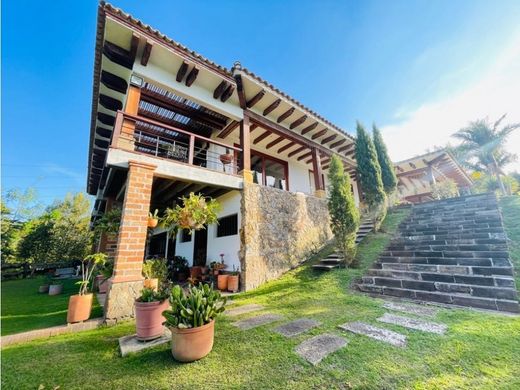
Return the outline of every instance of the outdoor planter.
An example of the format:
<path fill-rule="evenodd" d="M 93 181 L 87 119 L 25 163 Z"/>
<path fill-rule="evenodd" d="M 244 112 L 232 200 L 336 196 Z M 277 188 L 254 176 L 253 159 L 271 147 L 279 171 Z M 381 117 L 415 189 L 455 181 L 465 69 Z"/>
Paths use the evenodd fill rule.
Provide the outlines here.
<path fill-rule="evenodd" d="M 239 275 L 229 275 L 228 277 L 227 286 L 227 290 L 231 292 L 237 292 L 239 289 Z"/>
<path fill-rule="evenodd" d="M 225 165 L 230 164 L 233 160 L 234 157 L 233 154 L 229 153 L 224 153 L 226 154 L 221 154 L 219 158 L 223 165 Z"/>
<path fill-rule="evenodd" d="M 135 301 L 135 311 L 136 325 L 137 339 L 143 341 L 152 340 L 162 336 L 164 332 L 164 328 L 163 323 L 165 319 L 161 313 L 168 308 L 168 303 L 167 299 L 162 301 L 144 302 Z"/>
<path fill-rule="evenodd" d="M 198 360 L 204 357 L 212 350 L 214 339 L 214 320 L 212 320 L 207 324 L 194 328 L 182 329 L 175 327 L 170 327 L 172 335 L 172 340 L 171 349 L 174 359 L 180 362 L 190 362 Z"/>
<path fill-rule="evenodd" d="M 67 323 L 74 323 L 88 320 L 90 316 L 93 298 L 93 294 L 91 293 L 81 295 L 74 295 L 70 296 L 69 301 L 67 317 Z"/>
<path fill-rule="evenodd" d="M 38 291 L 40 293 L 48 293 L 49 291 L 49 285 L 47 284 L 43 285 L 40 285 Z"/>
<path fill-rule="evenodd" d="M 153 290 L 157 291 L 159 279 L 157 278 L 150 278 L 144 280 L 143 285 L 144 288 L 149 288 Z"/>
<path fill-rule="evenodd" d="M 148 221 L 147 226 L 150 228 L 155 228 L 158 224 L 158 219 L 156 218 L 148 217 Z"/>
<path fill-rule="evenodd" d="M 229 275 L 225 274 L 219 274 L 217 280 L 217 288 L 222 291 L 224 291 L 228 288 L 227 287 Z"/>
<path fill-rule="evenodd" d="M 51 284 L 48 288 L 48 295 L 52 296 L 61 294 L 63 290 L 63 285 L 61 284 Z"/>

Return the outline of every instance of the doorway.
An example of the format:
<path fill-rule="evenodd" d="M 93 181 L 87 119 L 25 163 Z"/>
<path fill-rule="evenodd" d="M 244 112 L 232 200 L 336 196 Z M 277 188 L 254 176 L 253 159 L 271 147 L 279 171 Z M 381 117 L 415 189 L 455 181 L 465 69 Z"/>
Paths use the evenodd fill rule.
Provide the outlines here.
<path fill-rule="evenodd" d="M 203 229 L 199 229 L 194 232 L 194 241 L 193 264 L 195 266 L 205 266 L 207 257 L 207 242 L 208 236 L 207 229 L 205 228 Z"/>

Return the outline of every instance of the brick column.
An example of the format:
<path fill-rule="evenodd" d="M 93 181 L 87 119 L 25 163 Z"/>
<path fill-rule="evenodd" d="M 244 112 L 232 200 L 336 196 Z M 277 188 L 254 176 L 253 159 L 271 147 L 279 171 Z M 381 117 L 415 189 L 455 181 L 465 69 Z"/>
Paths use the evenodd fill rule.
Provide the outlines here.
<path fill-rule="evenodd" d="M 105 321 L 109 323 L 134 315 L 134 300 L 139 295 L 143 285 L 142 266 L 144 257 L 147 229 L 147 223 L 153 179 L 153 173 L 156 166 L 130 160 L 125 195 L 115 257 L 114 272 L 110 284 L 105 305 Z"/>

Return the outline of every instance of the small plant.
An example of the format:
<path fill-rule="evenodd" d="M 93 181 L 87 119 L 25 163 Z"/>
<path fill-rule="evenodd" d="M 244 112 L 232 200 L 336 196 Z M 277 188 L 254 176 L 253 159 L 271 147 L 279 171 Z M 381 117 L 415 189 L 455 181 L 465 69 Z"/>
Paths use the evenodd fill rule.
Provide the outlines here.
<path fill-rule="evenodd" d="M 160 302 L 166 299 L 169 296 L 163 291 L 155 291 L 154 289 L 150 288 L 143 288 L 141 292 L 141 295 L 137 299 L 138 302 Z"/>
<path fill-rule="evenodd" d="M 157 209 L 155 209 L 153 213 L 151 212 L 149 212 L 148 217 L 154 219 L 159 219 L 158 212 L 159 214 L 159 210 Z"/>
<path fill-rule="evenodd" d="M 107 279 L 110 278 L 113 274 L 113 270 L 114 264 L 112 260 L 108 260 L 100 269 L 100 273 Z"/>
<path fill-rule="evenodd" d="M 100 266 L 104 266 L 107 260 L 107 255 L 103 253 L 96 253 L 86 257 L 82 260 L 81 265 L 81 274 L 82 280 L 75 283 L 80 286 L 79 295 L 84 295 L 88 293 L 89 285 L 90 282 L 95 269 Z"/>
<path fill-rule="evenodd" d="M 222 297 L 220 292 L 213 290 L 207 285 L 192 286 L 188 290 L 186 296 L 180 286 L 176 285 L 171 289 L 170 298 L 171 310 L 164 311 L 163 314 L 166 320 L 165 324 L 170 327 L 183 329 L 200 327 L 211 322 L 217 315 L 225 310 L 226 298 Z"/>
<path fill-rule="evenodd" d="M 121 216 L 122 213 L 120 208 L 115 207 L 108 211 L 103 214 L 101 218 L 96 221 L 94 225 L 94 232 L 97 237 L 100 237 L 102 233 L 111 234 L 117 234 L 119 231 Z"/>
<path fill-rule="evenodd" d="M 179 229 L 185 229 L 190 231 L 203 229 L 207 225 L 217 223 L 218 218 L 217 214 L 220 209 L 220 204 L 215 200 L 211 198 L 207 198 L 200 194 L 194 194 L 193 192 L 187 197 L 181 197 L 182 206 L 178 204 L 173 208 L 166 208 L 163 220 L 163 224 L 169 231 L 175 235 Z"/>
<path fill-rule="evenodd" d="M 147 279 L 159 279 L 160 282 L 164 282 L 168 276 L 168 272 L 166 259 L 160 258 L 152 259 L 144 261 L 142 269 L 143 276 Z"/>

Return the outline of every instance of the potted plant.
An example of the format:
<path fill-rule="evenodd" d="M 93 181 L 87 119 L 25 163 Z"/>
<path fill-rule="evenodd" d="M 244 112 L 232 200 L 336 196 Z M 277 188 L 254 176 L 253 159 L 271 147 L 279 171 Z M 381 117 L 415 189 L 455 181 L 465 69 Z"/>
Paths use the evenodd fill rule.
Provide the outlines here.
<path fill-rule="evenodd" d="M 234 156 L 230 152 L 229 148 L 226 148 L 226 150 L 224 154 L 221 154 L 219 158 L 223 165 L 225 165 L 230 164 L 233 160 Z"/>
<path fill-rule="evenodd" d="M 95 222 L 94 229 L 95 236 L 99 239 L 100 236 L 104 233 L 110 236 L 116 235 L 119 231 L 121 216 L 122 212 L 120 208 L 115 207 L 110 210 L 106 212 Z"/>
<path fill-rule="evenodd" d="M 167 295 L 162 288 L 158 291 L 151 288 L 144 287 L 141 293 L 140 297 L 135 300 L 135 314 L 137 339 L 143 341 L 152 340 L 162 336 L 164 332 L 164 328 L 163 324 L 165 320 L 162 314 L 168 307 Z"/>
<path fill-rule="evenodd" d="M 190 287 L 187 294 L 177 285 L 172 288 L 169 299 L 171 306 L 171 310 L 164 311 L 163 314 L 166 319 L 165 325 L 171 330 L 172 336 L 172 341 L 171 348 L 174 359 L 181 362 L 191 362 L 202 358 L 208 354 L 212 349 L 214 337 L 214 321 L 217 315 L 225 310 L 225 300 L 218 291 L 212 290 L 208 285 L 202 284 Z"/>
<path fill-rule="evenodd" d="M 44 284 L 40 285 L 38 291 L 39 293 L 43 293 L 46 294 L 49 292 L 49 288 L 51 281 L 50 273 L 45 276 L 45 280 Z"/>
<path fill-rule="evenodd" d="M 193 192 L 187 197 L 181 197 L 182 207 L 179 203 L 173 208 L 166 208 L 163 220 L 163 225 L 175 236 L 179 228 L 191 231 L 203 229 L 207 225 L 218 222 L 217 214 L 220 209 L 219 203 L 215 200 L 200 194 L 194 194 Z"/>
<path fill-rule="evenodd" d="M 76 282 L 80 287 L 78 294 L 70 296 L 69 300 L 67 316 L 67 322 L 72 323 L 84 321 L 88 319 L 91 311 L 93 294 L 89 292 L 89 283 L 91 282 L 94 271 L 98 266 L 103 266 L 107 260 L 107 255 L 103 253 L 98 253 L 87 256 L 81 263 L 81 281 Z"/>
<path fill-rule="evenodd" d="M 158 213 L 158 209 L 155 209 L 153 213 L 150 212 L 148 216 L 148 222 L 147 226 L 150 228 L 155 228 L 158 224 L 159 220 Z"/>
<path fill-rule="evenodd" d="M 144 278 L 145 276 L 144 285 L 145 288 L 150 288 L 157 291 L 159 287 L 159 284 L 164 282 L 167 280 L 168 272 L 166 260 L 161 258 L 157 258 L 155 259 L 145 260 L 143 264 L 142 271 Z"/>
<path fill-rule="evenodd" d="M 226 291 L 227 289 L 229 274 L 219 274 L 217 278 L 217 288 L 222 291 Z"/>
<path fill-rule="evenodd" d="M 228 277 L 227 284 L 227 290 L 231 292 L 237 292 L 239 289 L 239 275 L 240 275 L 238 267 L 233 266 L 233 271 L 231 271 Z"/>
<path fill-rule="evenodd" d="M 63 286 L 62 282 L 57 281 L 53 281 L 49 286 L 48 291 L 48 295 L 52 296 L 61 294 L 63 290 Z"/>

